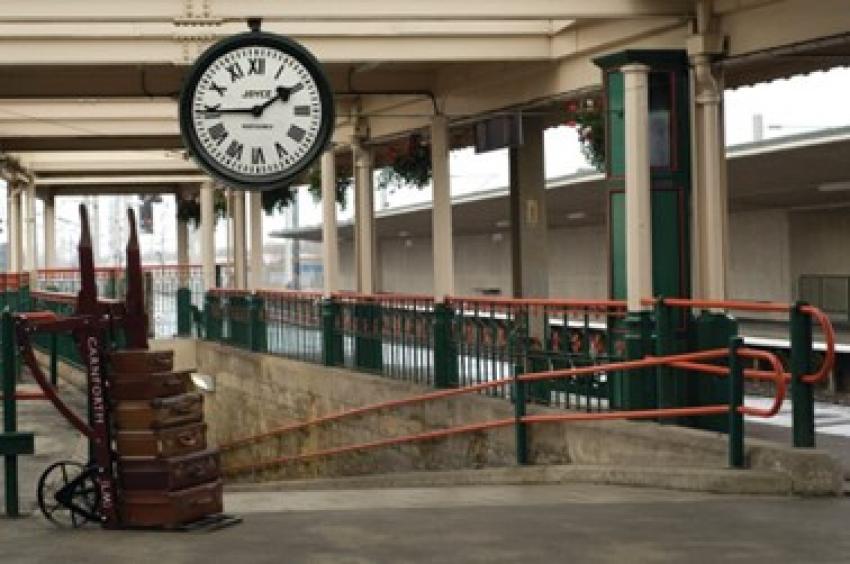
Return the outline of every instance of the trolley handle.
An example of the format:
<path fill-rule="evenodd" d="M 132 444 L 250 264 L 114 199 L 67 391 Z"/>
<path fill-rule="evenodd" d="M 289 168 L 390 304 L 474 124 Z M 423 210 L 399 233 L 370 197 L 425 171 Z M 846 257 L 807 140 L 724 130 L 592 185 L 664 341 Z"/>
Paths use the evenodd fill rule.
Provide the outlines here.
<path fill-rule="evenodd" d="M 30 335 L 35 332 L 45 332 L 54 333 L 74 331 L 82 328 L 91 321 L 85 317 L 67 317 L 61 318 L 51 312 L 15 313 L 15 321 L 17 348 L 24 363 L 28 368 L 44 394 L 54 406 L 69 422 L 75 428 L 89 439 L 93 439 L 95 434 L 94 429 L 83 419 L 64 403 L 41 369 L 34 354 Z"/>

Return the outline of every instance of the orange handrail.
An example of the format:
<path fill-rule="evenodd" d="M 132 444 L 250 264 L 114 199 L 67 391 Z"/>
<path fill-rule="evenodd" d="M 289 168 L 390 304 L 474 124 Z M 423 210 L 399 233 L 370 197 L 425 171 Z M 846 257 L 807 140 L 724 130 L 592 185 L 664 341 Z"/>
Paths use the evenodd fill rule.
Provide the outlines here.
<path fill-rule="evenodd" d="M 663 298 L 662 303 L 667 306 L 683 308 L 695 308 L 784 313 L 791 311 L 795 306 L 787 303 L 763 301 L 719 300 L 676 298 Z M 799 310 L 818 321 L 824 336 L 825 346 L 825 357 L 818 370 L 811 374 L 802 375 L 801 379 L 804 383 L 813 384 L 824 381 L 835 364 L 835 333 L 834 328 L 828 316 L 820 309 L 810 305 L 804 305 Z M 645 298 L 640 301 L 645 305 L 654 305 L 658 300 L 654 298 Z"/>
<path fill-rule="evenodd" d="M 821 326 L 825 342 L 825 357 L 819 370 L 813 374 L 801 376 L 801 380 L 806 383 L 811 384 L 821 382 L 827 378 L 835 363 L 835 334 L 833 326 L 827 315 L 821 310 L 812 306 L 803 306 L 799 310 L 815 318 Z"/>
<path fill-rule="evenodd" d="M 536 307 L 549 307 L 567 309 L 607 309 L 626 310 L 626 302 L 621 300 L 610 300 L 602 299 L 588 300 L 566 299 L 534 298 L 481 297 L 475 296 L 473 297 L 446 297 L 446 303 L 455 303 L 497 305 L 503 305 L 508 306 L 512 305 Z"/>
<path fill-rule="evenodd" d="M 385 409 L 425 402 L 488 389 L 512 383 L 514 378 L 503 378 L 466 387 L 438 391 L 399 400 L 378 403 L 321 417 L 308 421 L 288 425 L 260 434 L 220 445 L 222 452 L 318 424 Z M 504 419 L 377 441 L 278 458 L 265 462 L 242 465 L 230 469 L 226 472 L 231 475 L 245 471 L 256 470 L 288 462 L 341 453 L 433 439 L 463 433 L 515 424 L 515 419 Z M 601 365 L 519 375 L 516 380 L 522 382 L 533 382 L 538 380 L 585 376 L 607 371 L 615 372 L 639 369 L 679 362 L 694 362 L 700 360 L 715 360 L 728 356 L 728 349 L 716 349 L 706 351 L 618 362 Z M 552 421 L 657 418 L 691 415 L 712 415 L 728 412 L 728 405 L 693 407 L 599 413 L 561 414 L 522 417 L 521 422 L 533 423 Z M 769 361 L 774 369 L 773 378 L 776 388 L 773 405 L 767 410 L 743 406 L 738 407 L 740 413 L 754 416 L 771 417 L 780 410 L 785 394 L 785 379 L 779 359 L 772 353 L 753 349 L 739 348 L 737 353 L 746 358 L 757 358 Z"/>

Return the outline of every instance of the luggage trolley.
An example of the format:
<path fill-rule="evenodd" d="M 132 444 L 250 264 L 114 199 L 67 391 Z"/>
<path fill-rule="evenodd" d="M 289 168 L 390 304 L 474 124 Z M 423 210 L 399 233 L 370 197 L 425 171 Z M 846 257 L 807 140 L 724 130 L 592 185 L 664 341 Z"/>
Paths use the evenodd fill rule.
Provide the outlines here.
<path fill-rule="evenodd" d="M 21 358 L 53 406 L 89 441 L 89 462 L 60 461 L 48 466 L 37 483 L 38 506 L 46 518 L 57 524 L 77 527 L 92 521 L 110 529 L 139 527 L 183 530 L 214 529 L 238 523 L 241 519 L 223 513 L 219 455 L 217 449 L 207 449 L 200 394 L 189 392 L 189 371 L 173 372 L 171 351 L 149 351 L 147 338 L 148 322 L 145 306 L 141 263 L 134 212 L 128 209 L 130 235 L 126 251 L 127 287 L 124 301 L 98 299 L 87 209 L 80 205 L 81 238 L 78 246 L 81 284 L 74 313 L 66 318 L 50 312 L 20 313 L 15 315 L 17 347 Z M 71 333 L 86 369 L 88 418 L 79 416 L 60 398 L 40 367 L 32 349 L 32 336 L 38 333 Z M 128 351 L 112 350 L 110 335 L 122 334 Z"/>

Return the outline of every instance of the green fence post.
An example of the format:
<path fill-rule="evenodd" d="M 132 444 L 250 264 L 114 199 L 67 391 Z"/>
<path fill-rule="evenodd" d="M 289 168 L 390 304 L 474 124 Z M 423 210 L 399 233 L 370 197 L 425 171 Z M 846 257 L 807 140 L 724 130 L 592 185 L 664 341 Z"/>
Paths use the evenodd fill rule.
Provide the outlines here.
<path fill-rule="evenodd" d="M 676 353 L 673 309 L 666 304 L 663 297 L 658 297 L 655 306 L 655 355 L 660 356 L 667 356 Z M 661 409 L 685 406 L 684 383 L 679 375 L 675 373 L 673 368 L 666 366 L 657 366 L 656 371 L 658 408 Z M 663 424 L 674 424 L 680 422 L 678 418 L 662 418 L 658 421 Z"/>
<path fill-rule="evenodd" d="M 15 393 L 17 376 L 15 367 L 14 322 L 8 306 L 2 314 L 2 356 L 3 380 L 4 435 L 17 432 L 17 419 Z M 18 477 L 17 455 L 8 453 L 5 457 L 5 488 L 6 516 L 15 517 L 19 516 Z"/>
<path fill-rule="evenodd" d="M 343 342 L 343 337 L 342 332 L 337 329 L 337 322 L 340 311 L 340 305 L 332 298 L 323 299 L 321 306 L 322 323 L 323 365 L 330 366 L 342 365 L 344 361 Z"/>
<path fill-rule="evenodd" d="M 738 349 L 743 345 L 743 340 L 739 337 L 732 337 L 729 342 L 729 407 L 728 426 L 729 448 L 729 466 L 733 468 L 744 468 L 744 417 L 739 408 L 743 405 L 744 393 L 744 380 L 742 363 L 738 355 Z"/>
<path fill-rule="evenodd" d="M 738 322 L 726 313 L 703 311 L 696 320 L 696 350 L 703 350 L 727 348 L 730 339 L 738 335 Z M 725 404 L 729 403 L 728 386 L 714 375 L 695 373 L 689 373 L 687 377 L 688 381 L 688 405 L 695 406 Z M 697 417 L 693 419 L 693 427 L 720 432 L 728 432 L 728 418 L 723 415 Z"/>
<path fill-rule="evenodd" d="M 454 319 L 454 312 L 453 308 L 444 303 L 437 303 L 434 307 L 435 320 L 434 325 L 434 385 L 438 388 L 454 388 L 458 386 L 458 365 L 457 344 L 454 339 L 453 329 Z"/>
<path fill-rule="evenodd" d="M 622 405 L 618 406 L 624 409 L 633 409 L 654 408 L 657 403 L 657 384 L 654 370 L 635 370 L 621 375 Z M 652 338 L 652 327 L 651 312 L 647 311 L 629 312 L 625 322 L 627 328 L 626 341 L 626 360 L 639 360 L 652 350 L 651 342 Z"/>
<path fill-rule="evenodd" d="M 176 298 L 177 308 L 177 335 L 181 337 L 188 337 L 192 335 L 192 313 L 191 290 L 188 288 L 182 287 L 177 290 Z"/>
<path fill-rule="evenodd" d="M 801 310 L 807 304 L 803 302 L 797 302 L 790 312 L 790 325 L 792 389 L 793 447 L 815 448 L 815 427 L 813 386 L 803 381 L 802 377 L 811 372 L 812 340 L 812 329 L 811 318 Z"/>
<path fill-rule="evenodd" d="M 219 341 L 222 337 L 222 322 L 223 314 L 221 301 L 219 297 L 208 292 L 205 297 L 204 319 L 206 327 L 205 330 L 205 338 L 208 340 Z"/>
<path fill-rule="evenodd" d="M 552 370 L 545 351 L 540 348 L 535 341 L 529 344 L 528 361 L 528 373 L 537 373 Z M 551 401 L 552 386 L 550 381 L 544 380 L 538 380 L 529 384 L 527 395 L 532 402 L 543 405 L 549 405 Z"/>
<path fill-rule="evenodd" d="M 265 313 L 265 303 L 262 297 L 254 295 L 247 298 L 249 306 L 250 336 L 250 347 L 252 351 L 265 353 L 268 349 L 267 344 L 267 335 Z"/>
<path fill-rule="evenodd" d="M 371 372 L 381 372 L 383 367 L 382 356 L 382 341 L 381 304 L 372 301 L 354 304 L 355 328 L 355 366 Z"/>
<path fill-rule="evenodd" d="M 106 297 L 114 299 L 118 297 L 117 279 L 118 272 L 114 269 L 109 271 L 105 291 Z"/>
<path fill-rule="evenodd" d="M 228 344 L 242 348 L 250 349 L 251 344 L 250 325 L 249 297 L 243 295 L 231 294 L 222 299 L 226 304 L 223 309 L 226 327 L 224 331 L 225 336 L 225 340 Z"/>
<path fill-rule="evenodd" d="M 29 275 L 21 275 L 21 283 L 18 292 L 18 307 L 17 311 L 22 312 L 26 312 L 31 310 L 31 295 L 30 290 L 32 282 L 29 279 Z"/>
<path fill-rule="evenodd" d="M 520 370 L 516 370 L 514 376 L 513 387 L 513 391 L 515 419 L 515 434 L 516 460 L 518 465 L 528 465 L 527 424 L 522 421 L 526 414 L 526 383 L 519 380 L 520 374 Z"/>

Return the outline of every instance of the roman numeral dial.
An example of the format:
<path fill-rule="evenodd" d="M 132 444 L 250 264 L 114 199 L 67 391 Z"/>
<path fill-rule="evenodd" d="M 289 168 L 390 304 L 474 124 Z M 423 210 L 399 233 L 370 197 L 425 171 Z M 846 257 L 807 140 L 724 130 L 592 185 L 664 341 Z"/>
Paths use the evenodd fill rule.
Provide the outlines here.
<path fill-rule="evenodd" d="M 324 76 L 309 57 L 305 57 L 284 40 L 279 49 L 274 41 L 251 45 L 249 35 L 238 45 L 204 61 L 204 67 L 190 73 L 190 80 L 195 80 L 184 92 L 185 100 L 181 98 L 181 129 L 188 121 L 192 134 L 186 138 L 194 145 L 192 152 L 206 168 L 232 184 L 264 187 L 264 179 L 272 184 L 290 177 L 306 167 L 316 157 L 329 138 L 333 111 L 329 86 Z"/>

